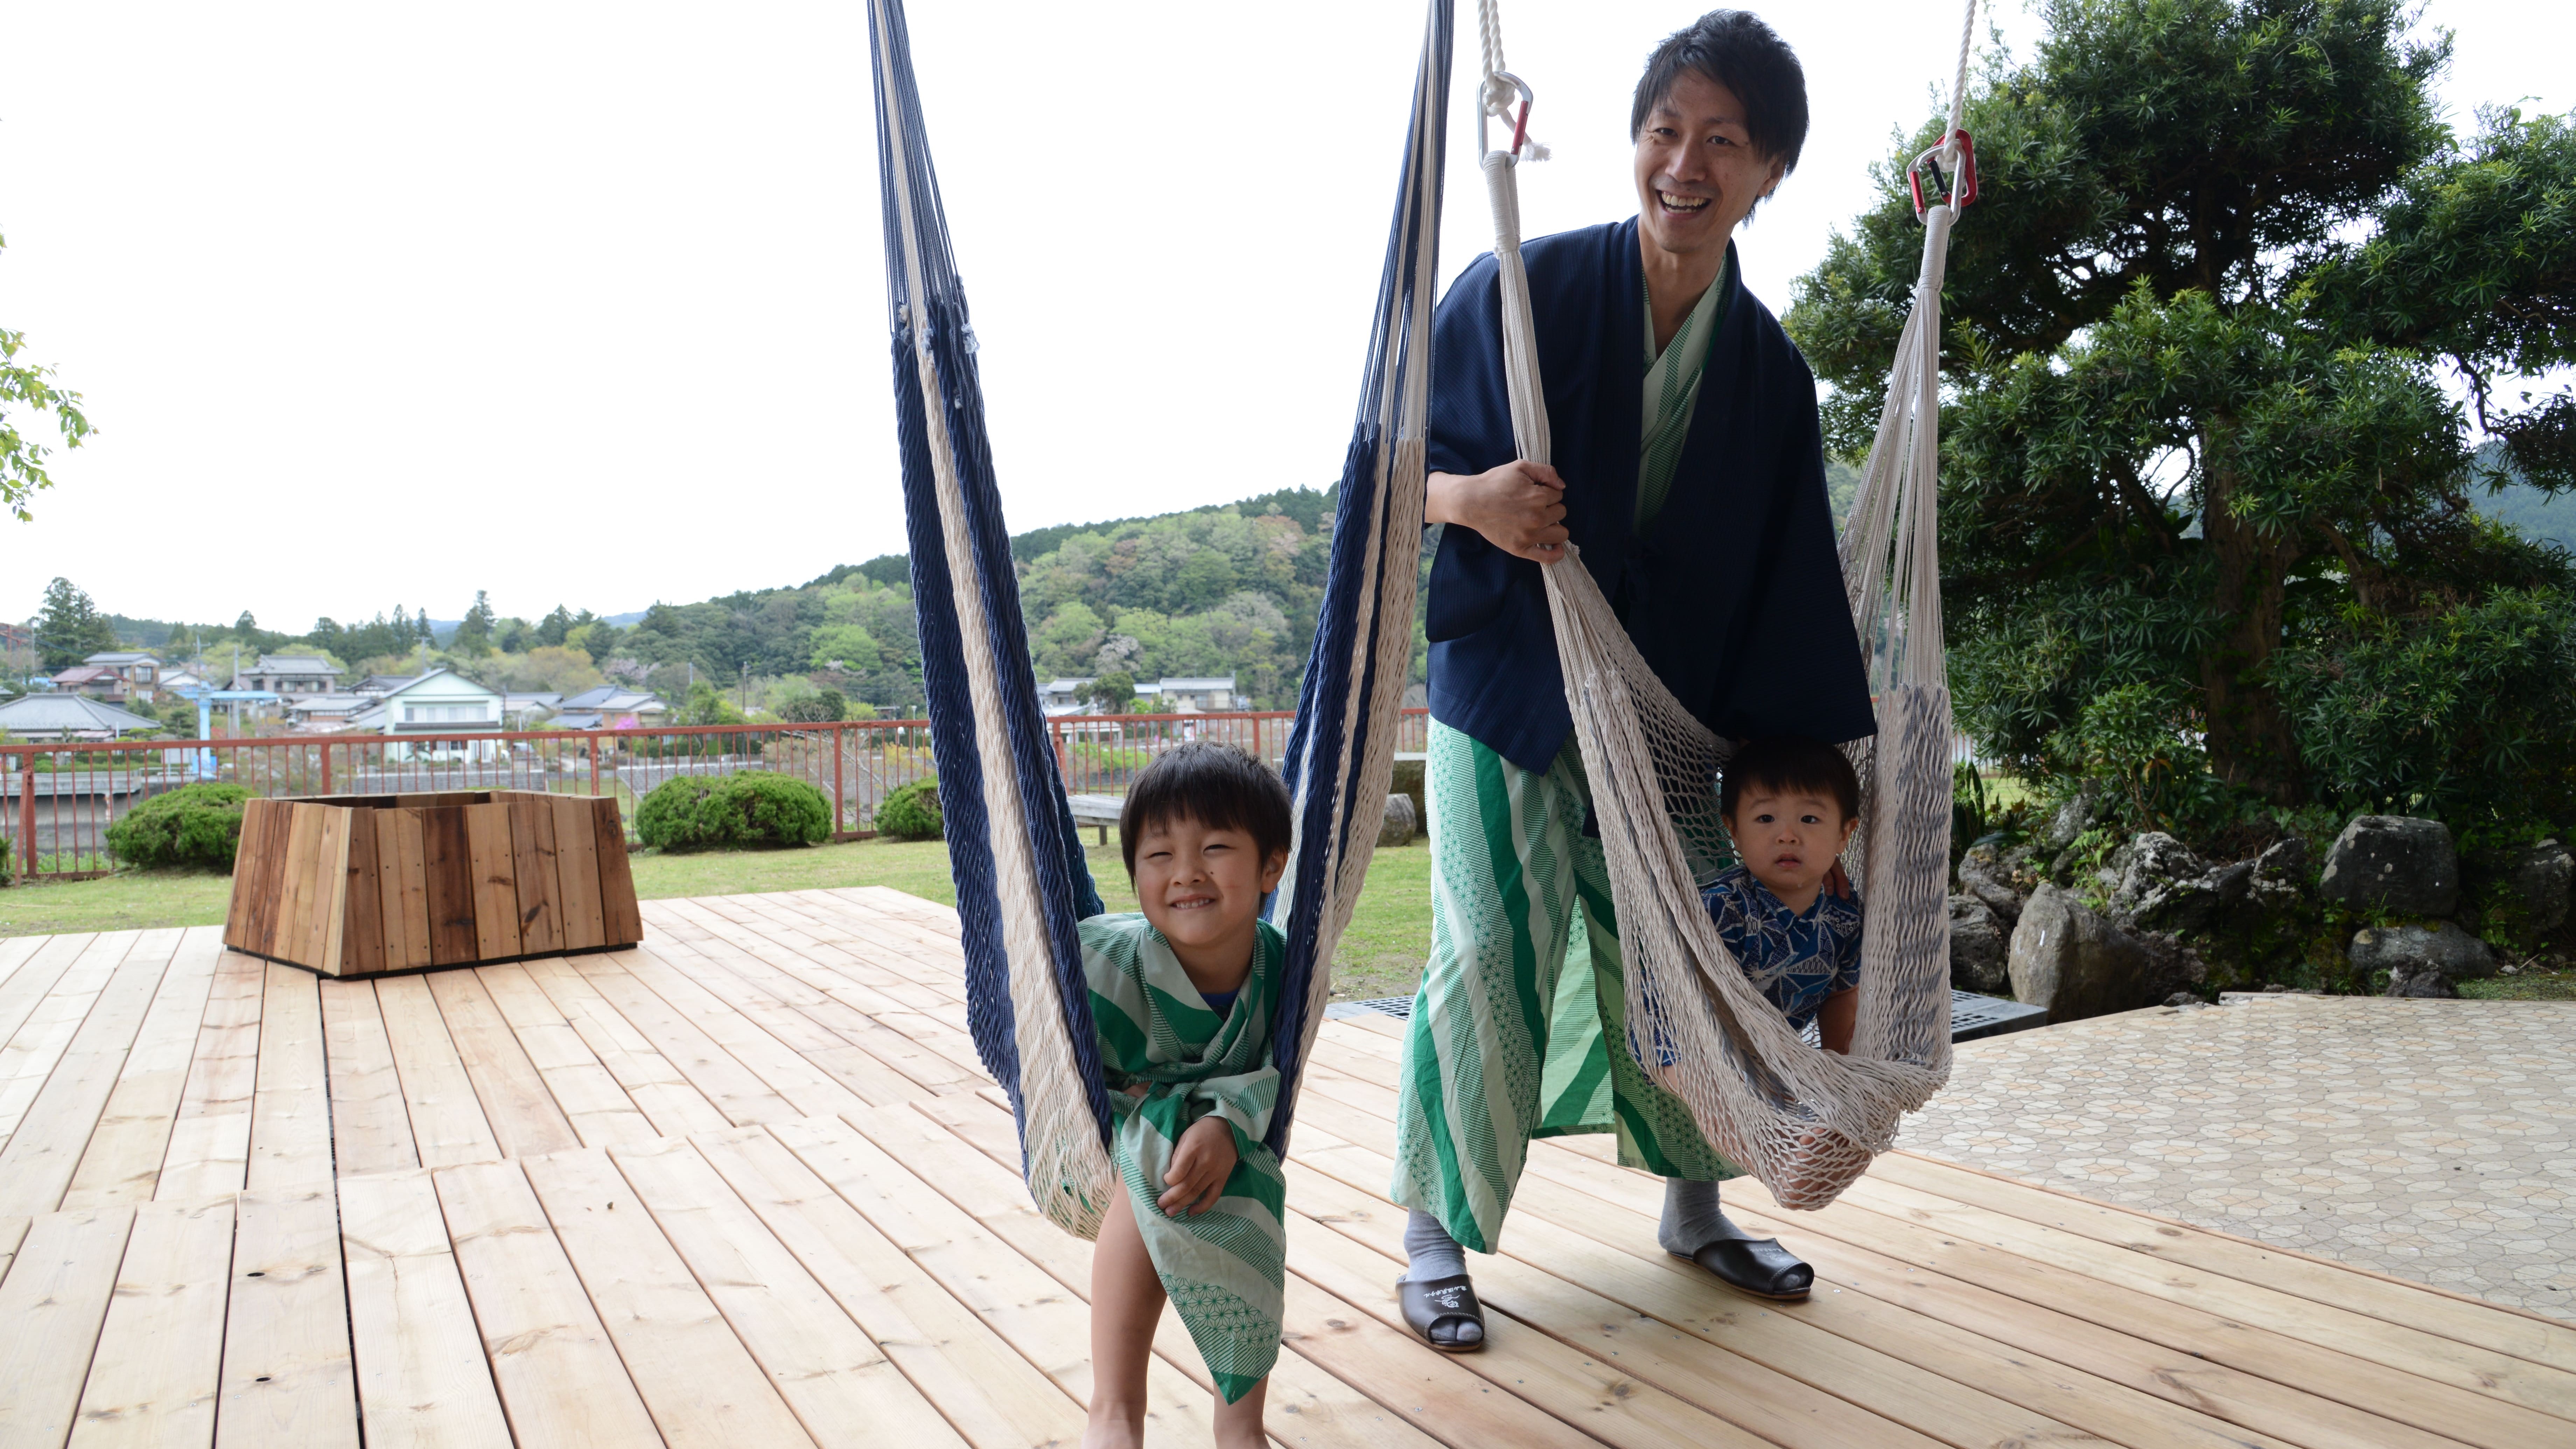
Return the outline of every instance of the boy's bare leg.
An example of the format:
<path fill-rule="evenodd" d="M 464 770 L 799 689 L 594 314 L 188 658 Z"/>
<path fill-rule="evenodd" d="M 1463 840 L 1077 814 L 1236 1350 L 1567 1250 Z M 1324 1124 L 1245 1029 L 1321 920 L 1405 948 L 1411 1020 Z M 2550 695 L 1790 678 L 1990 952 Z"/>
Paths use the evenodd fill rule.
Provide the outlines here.
<path fill-rule="evenodd" d="M 1268 1382 L 1266 1376 L 1233 1404 L 1226 1404 L 1219 1395 L 1215 1400 L 1213 1415 L 1214 1441 L 1218 1449 L 1263 1449 L 1266 1443 L 1263 1420 Z"/>
<path fill-rule="evenodd" d="M 1166 1296 L 1135 1223 L 1126 1187 L 1116 1184 L 1095 1247 L 1091 1293 L 1093 1391 L 1082 1449 L 1141 1449 L 1147 1398 L 1147 1364 Z M 1224 1444 L 1224 1418 L 1219 1414 L 1219 1441 Z M 1245 1402 L 1259 1398 L 1258 1389 Z"/>

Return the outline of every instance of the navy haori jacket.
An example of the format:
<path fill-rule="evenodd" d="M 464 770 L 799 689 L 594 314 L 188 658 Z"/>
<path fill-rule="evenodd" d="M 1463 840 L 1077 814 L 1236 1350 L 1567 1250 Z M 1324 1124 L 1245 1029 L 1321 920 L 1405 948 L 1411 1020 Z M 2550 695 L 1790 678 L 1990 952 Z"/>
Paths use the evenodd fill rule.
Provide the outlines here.
<path fill-rule="evenodd" d="M 1686 442 L 1665 504 L 1642 537 L 1632 526 L 1641 452 L 1644 303 L 1636 220 L 1525 242 L 1541 378 L 1571 539 L 1643 657 L 1679 702 L 1722 738 L 1790 733 L 1838 743 L 1875 733 L 1863 661 L 1846 602 L 1826 491 L 1815 379 L 1771 312 L 1744 290 L 1731 243 L 1717 334 L 1712 338 Z M 1427 602 L 1430 714 L 1529 771 L 1546 771 L 1572 730 L 1539 564 L 1504 553 L 1468 527 L 1450 525 L 1439 542 Z M 1516 457 L 1506 389 L 1496 265 L 1490 254 L 1465 270 L 1440 303 L 1435 322 L 1428 447 L 1430 470 L 1472 476 Z"/>

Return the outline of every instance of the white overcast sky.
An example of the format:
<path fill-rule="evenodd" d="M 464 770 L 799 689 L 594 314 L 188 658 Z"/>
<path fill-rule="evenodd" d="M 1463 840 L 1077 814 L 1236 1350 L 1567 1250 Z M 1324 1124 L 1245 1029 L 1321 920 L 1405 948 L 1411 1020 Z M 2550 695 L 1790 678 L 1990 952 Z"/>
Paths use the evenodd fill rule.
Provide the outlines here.
<path fill-rule="evenodd" d="M 0 619 L 26 617 L 57 573 L 123 614 L 301 628 L 403 605 L 453 619 L 482 587 L 502 613 L 535 617 L 559 602 L 609 613 L 791 582 L 904 547 L 892 425 L 864 4 L 82 4 L 0 0 L 0 320 L 86 399 L 98 436 L 56 460 L 31 526 L 0 519 Z M 1307 0 L 1295 5 L 914 0 L 910 18 L 927 119 L 978 331 L 995 455 L 1013 529 L 1163 511 L 1333 479 L 1347 441 L 1423 14 L 1408 0 Z M 1801 167 L 1740 242 L 1750 286 L 1774 307 L 1868 197 L 1866 167 L 1930 112 L 1956 52 L 1956 5 L 1848 0 L 1758 7 L 1802 55 L 1816 119 Z M 1533 126 L 1557 159 L 1523 174 L 1530 235 L 1633 214 L 1625 115 L 1643 54 L 1700 8 L 1690 0 L 1505 0 L 1507 60 L 1538 90 Z M 2487 100 L 2569 110 L 2576 19 L 2526 0 L 2433 0 L 2426 22 L 2455 30 L 2459 55 L 2442 92 L 2459 126 Z M 1471 153 L 1474 5 L 1460 3 L 1444 277 L 1491 240 Z M 1993 19 L 2025 54 L 2036 22 L 2012 0 Z"/>

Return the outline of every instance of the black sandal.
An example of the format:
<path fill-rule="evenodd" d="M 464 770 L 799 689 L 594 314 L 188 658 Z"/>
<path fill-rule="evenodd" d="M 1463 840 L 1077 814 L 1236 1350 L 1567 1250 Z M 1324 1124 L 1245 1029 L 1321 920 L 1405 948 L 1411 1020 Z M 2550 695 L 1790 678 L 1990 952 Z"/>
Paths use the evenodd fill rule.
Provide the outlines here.
<path fill-rule="evenodd" d="M 1453 1354 L 1480 1351 L 1485 1345 L 1485 1328 L 1481 1305 L 1466 1274 L 1423 1281 L 1400 1281 L 1397 1286 L 1400 1309 L 1408 1326 L 1435 1350 Z"/>
<path fill-rule="evenodd" d="M 1813 1267 L 1781 1247 L 1776 1239 L 1757 1240 L 1724 1238 L 1706 1244 L 1693 1254 L 1672 1253 L 1676 1257 L 1695 1262 L 1737 1290 L 1773 1301 L 1796 1302 L 1809 1298 L 1814 1280 Z"/>

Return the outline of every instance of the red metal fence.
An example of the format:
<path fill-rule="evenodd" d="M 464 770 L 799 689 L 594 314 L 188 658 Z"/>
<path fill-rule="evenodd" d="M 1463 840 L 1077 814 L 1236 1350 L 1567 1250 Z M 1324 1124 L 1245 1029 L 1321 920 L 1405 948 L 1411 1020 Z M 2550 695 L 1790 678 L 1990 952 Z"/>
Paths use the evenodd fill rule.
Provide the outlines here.
<path fill-rule="evenodd" d="M 872 835 L 877 804 L 895 788 L 933 773 L 928 721 L 916 719 L 582 731 L 556 730 L 448 735 L 359 734 L 49 745 L 0 741 L 0 835 L 21 875 L 70 879 L 116 868 L 107 828 L 146 798 L 202 780 L 236 783 L 263 797 L 506 789 L 617 797 L 632 844 L 636 802 L 668 779 L 765 769 L 807 780 L 833 801 L 835 839 Z M 1071 793 L 1118 794 L 1157 753 L 1187 739 L 1235 742 L 1277 766 L 1286 749 L 1290 713 L 1067 716 L 1049 721 L 1060 769 Z M 1425 749 L 1427 710 L 1404 710 L 1395 747 L 1401 752 Z"/>

